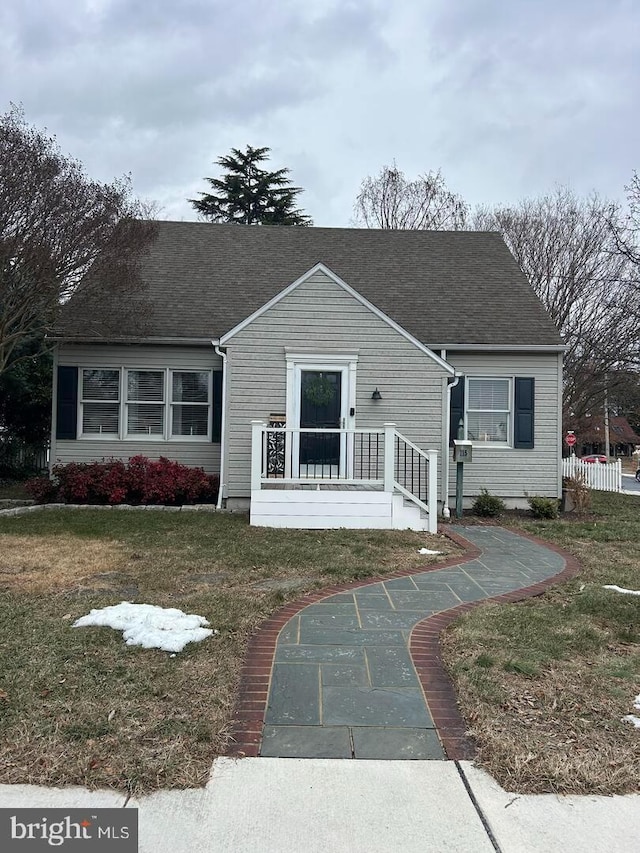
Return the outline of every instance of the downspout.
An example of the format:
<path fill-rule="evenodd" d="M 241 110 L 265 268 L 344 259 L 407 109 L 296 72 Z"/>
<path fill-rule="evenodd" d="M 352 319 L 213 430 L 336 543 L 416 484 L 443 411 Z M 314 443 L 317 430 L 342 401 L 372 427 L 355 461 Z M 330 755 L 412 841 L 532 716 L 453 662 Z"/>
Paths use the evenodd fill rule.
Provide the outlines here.
<path fill-rule="evenodd" d="M 57 454 L 57 408 L 59 345 L 55 344 L 53 351 L 52 371 L 53 375 L 52 388 L 52 400 L 51 423 L 49 451 L 49 464 L 48 462 L 49 477 L 52 478 L 52 470 Z"/>
<path fill-rule="evenodd" d="M 219 492 L 216 507 L 219 511 L 222 507 L 223 496 L 225 489 L 224 476 L 225 472 L 224 467 L 225 461 L 226 439 L 226 397 L 227 375 L 227 353 L 218 346 L 215 341 L 211 341 L 217 355 L 221 356 L 223 369 L 222 386 L 221 392 L 222 396 L 221 425 L 220 464 L 219 481 Z"/>
<path fill-rule="evenodd" d="M 446 429 L 445 436 L 446 440 L 443 444 L 442 485 L 442 515 L 445 520 L 450 520 L 450 510 L 448 506 L 449 488 L 449 446 L 450 424 L 450 410 L 451 392 L 458 384 L 463 375 L 456 371 L 454 381 L 447 384 L 446 421 Z"/>

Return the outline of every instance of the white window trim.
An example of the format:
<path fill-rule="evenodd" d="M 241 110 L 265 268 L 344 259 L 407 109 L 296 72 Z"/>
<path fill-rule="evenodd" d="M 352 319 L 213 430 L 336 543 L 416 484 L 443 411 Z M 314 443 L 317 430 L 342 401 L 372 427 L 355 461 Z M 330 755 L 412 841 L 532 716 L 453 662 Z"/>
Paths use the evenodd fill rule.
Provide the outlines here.
<path fill-rule="evenodd" d="M 77 439 L 83 441 L 105 441 L 135 443 L 195 443 L 210 444 L 213 424 L 213 368 L 159 367 L 155 365 L 121 365 L 116 366 L 80 367 L 78 378 L 77 427 Z M 128 417 L 127 376 L 129 371 L 145 371 L 164 372 L 164 426 L 162 435 L 127 434 Z M 171 425 L 172 405 L 182 405 L 172 403 L 172 376 L 173 372 L 194 373 L 208 373 L 208 404 L 193 404 L 207 406 L 208 411 L 207 424 L 207 434 L 202 436 L 191 436 L 171 435 Z M 110 370 L 119 372 L 119 400 L 118 433 L 83 433 L 83 375 L 85 371 Z"/>
<path fill-rule="evenodd" d="M 122 415 L 123 423 L 122 428 L 124 432 L 123 440 L 130 441 L 135 441 L 139 440 L 147 442 L 155 442 L 167 440 L 167 372 L 165 368 L 152 368 L 130 367 L 123 370 L 122 379 L 123 396 L 122 407 Z M 129 400 L 128 391 L 128 375 L 133 372 L 148 372 L 163 373 L 163 383 L 164 399 L 161 401 L 143 401 Z M 129 405 L 162 405 L 163 409 L 163 430 L 161 434 L 129 433 L 128 429 L 129 423 Z"/>
<path fill-rule="evenodd" d="M 167 400 L 166 428 L 167 440 L 172 442 L 207 443 L 211 442 L 213 410 L 213 371 L 204 369 L 202 370 L 192 370 L 181 368 L 169 368 L 167 371 L 167 390 L 166 394 Z M 182 403 L 173 401 L 173 373 L 185 373 L 183 372 L 204 373 L 208 373 L 208 403 Z M 207 406 L 207 431 L 205 436 L 200 435 L 196 436 L 174 435 L 172 432 L 172 426 L 173 420 L 172 416 L 173 406 L 181 406 L 184 405 Z"/>
<path fill-rule="evenodd" d="M 514 407 L 514 377 L 502 375 L 482 376 L 472 376 L 465 376 L 464 438 L 469 441 L 468 432 L 468 415 L 469 411 L 491 411 L 489 410 L 470 410 L 468 405 L 469 399 L 469 382 L 479 380 L 503 380 L 508 382 L 509 396 L 509 409 L 505 410 L 508 416 L 508 424 L 507 439 L 504 441 L 480 441 L 476 439 L 471 439 L 473 447 L 480 449 L 484 448 L 494 450 L 506 450 L 513 449 Z"/>
<path fill-rule="evenodd" d="M 84 380 L 83 381 L 84 372 L 100 370 L 109 371 L 120 372 L 120 367 L 85 367 L 79 369 L 78 376 L 77 413 L 77 428 L 76 432 L 78 440 L 115 441 L 119 440 L 122 430 L 122 378 L 120 373 L 119 380 L 118 417 L 118 433 L 84 433 L 83 428 L 84 422 L 83 418 L 84 412 L 84 404 L 98 402 L 114 403 L 117 401 L 109 401 L 85 400 L 83 396 Z"/>

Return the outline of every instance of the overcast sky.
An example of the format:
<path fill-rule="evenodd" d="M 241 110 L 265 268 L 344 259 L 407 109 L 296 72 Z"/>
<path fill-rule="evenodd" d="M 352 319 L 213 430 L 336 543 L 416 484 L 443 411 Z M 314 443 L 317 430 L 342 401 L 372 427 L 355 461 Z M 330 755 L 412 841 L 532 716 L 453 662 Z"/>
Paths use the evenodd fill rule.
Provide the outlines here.
<path fill-rule="evenodd" d="M 290 166 L 294 182 L 306 190 L 299 202 L 319 226 L 348 226 L 361 179 L 393 161 L 410 176 L 441 167 L 448 186 L 472 204 L 514 201 L 568 183 L 581 194 L 592 189 L 621 200 L 634 168 L 639 170 L 640 4 L 637 0 L 3 0 L 0 9 L 0 113 L 12 102 L 22 104 L 29 122 L 55 133 L 64 151 L 83 161 L 90 176 L 105 180 L 130 172 L 137 195 L 159 203 L 161 218 L 196 219 L 186 199 L 207 188 L 202 178 L 219 173 L 213 161 L 232 147 L 271 146 L 273 168 Z"/>

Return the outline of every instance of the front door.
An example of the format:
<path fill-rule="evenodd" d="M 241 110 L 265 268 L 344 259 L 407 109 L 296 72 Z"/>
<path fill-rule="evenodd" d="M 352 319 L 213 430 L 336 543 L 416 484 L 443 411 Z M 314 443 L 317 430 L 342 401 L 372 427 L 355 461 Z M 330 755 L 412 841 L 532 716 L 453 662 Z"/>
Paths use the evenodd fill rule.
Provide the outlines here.
<path fill-rule="evenodd" d="M 339 430 L 343 426 L 342 405 L 342 371 L 303 370 L 300 379 L 300 429 L 313 429 L 315 432 L 300 432 L 299 452 L 300 475 L 304 477 L 325 477 L 338 476 L 340 470 L 342 435 L 336 432 L 325 432 L 325 430 Z"/>
<path fill-rule="evenodd" d="M 357 354 L 342 353 L 334 358 L 315 357 L 308 354 L 291 352 L 287 354 L 287 397 L 286 422 L 290 431 L 287 435 L 285 478 L 318 480 L 323 479 L 348 478 L 353 467 L 353 431 L 355 427 L 355 399 Z"/>

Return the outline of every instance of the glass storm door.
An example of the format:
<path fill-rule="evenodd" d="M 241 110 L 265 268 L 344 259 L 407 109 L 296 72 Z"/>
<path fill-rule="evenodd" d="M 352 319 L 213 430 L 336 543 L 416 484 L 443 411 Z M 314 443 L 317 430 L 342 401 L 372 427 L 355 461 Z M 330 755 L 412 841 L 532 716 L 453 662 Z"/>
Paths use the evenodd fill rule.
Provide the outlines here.
<path fill-rule="evenodd" d="M 302 369 L 300 377 L 300 428 L 314 430 L 314 432 L 301 432 L 299 439 L 299 465 L 301 477 L 320 478 L 338 477 L 343 467 L 344 443 L 344 435 L 336 432 L 325 432 L 325 430 L 340 430 L 343 425 L 343 370 L 306 370 Z"/>

